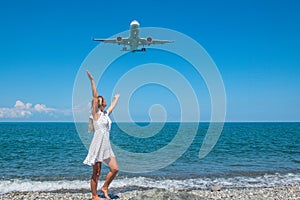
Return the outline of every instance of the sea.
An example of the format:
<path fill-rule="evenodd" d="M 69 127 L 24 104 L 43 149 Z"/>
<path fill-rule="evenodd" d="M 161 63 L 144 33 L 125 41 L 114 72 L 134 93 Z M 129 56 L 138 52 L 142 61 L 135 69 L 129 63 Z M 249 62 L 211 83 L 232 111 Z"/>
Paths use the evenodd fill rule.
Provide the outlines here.
<path fill-rule="evenodd" d="M 120 170 L 110 187 L 113 191 L 138 190 L 150 188 L 188 190 L 197 189 L 208 189 L 216 185 L 226 188 L 259 187 L 266 187 L 293 184 L 300 184 L 300 123 L 296 122 L 291 123 L 263 122 L 235 123 L 225 123 L 218 141 L 208 155 L 203 158 L 199 158 L 199 151 L 210 123 L 197 123 L 198 128 L 195 136 L 191 143 L 178 159 L 164 167 L 156 170 L 134 173 L 134 169 L 124 171 Z M 37 123 L 31 122 L 24 123 L 14 122 L 0 122 L 0 129 L 0 194 L 18 191 L 58 191 L 62 190 L 75 191 L 89 191 L 89 181 L 93 167 L 82 164 L 89 150 L 83 143 L 74 123 L 41 122 Z M 163 127 L 161 131 L 147 139 L 143 138 L 136 139 L 123 131 L 118 123 L 113 123 L 110 135 L 111 142 L 123 148 L 127 147 L 130 151 L 138 153 L 149 152 L 162 148 L 162 142 L 165 138 L 165 146 L 172 139 L 182 123 L 173 123 L 157 123 L 157 127 Z M 107 166 L 103 164 L 99 181 L 99 185 L 103 184 L 106 174 L 109 170 Z M 190 130 L 183 128 L 183 133 L 188 135 Z M 130 128 L 131 124 L 122 123 L 122 126 Z M 148 123 L 138 123 L 137 125 L 146 127 Z M 123 155 L 117 155 L 117 159 L 121 159 Z M 153 165 L 151 158 L 148 165 Z M 119 165 L 120 169 L 125 167 Z M 168 154 L 173 155 L 169 150 Z M 140 166 L 137 161 L 136 166 Z"/>

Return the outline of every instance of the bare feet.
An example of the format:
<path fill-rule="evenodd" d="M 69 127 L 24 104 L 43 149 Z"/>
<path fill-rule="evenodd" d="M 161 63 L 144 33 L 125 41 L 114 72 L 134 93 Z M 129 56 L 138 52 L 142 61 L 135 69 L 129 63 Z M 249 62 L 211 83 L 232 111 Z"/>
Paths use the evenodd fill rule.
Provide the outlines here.
<path fill-rule="evenodd" d="M 108 194 L 108 188 L 106 188 L 102 187 L 101 190 L 103 192 L 106 199 L 111 200 L 111 199 Z"/>
<path fill-rule="evenodd" d="M 104 200 L 98 196 L 92 196 L 92 200 Z"/>

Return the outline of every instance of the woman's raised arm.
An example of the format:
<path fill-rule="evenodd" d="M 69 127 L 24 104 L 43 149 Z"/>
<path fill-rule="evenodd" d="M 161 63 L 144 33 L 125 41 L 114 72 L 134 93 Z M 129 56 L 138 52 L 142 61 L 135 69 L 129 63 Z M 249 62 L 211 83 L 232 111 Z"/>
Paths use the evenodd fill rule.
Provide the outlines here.
<path fill-rule="evenodd" d="M 100 103 L 101 106 L 102 102 L 98 102 L 99 101 L 98 96 L 98 94 L 95 83 L 94 82 L 93 76 L 88 72 L 90 71 L 86 71 L 89 78 L 91 82 L 92 92 L 93 97 L 93 101 L 92 112 L 94 118 L 95 116 L 95 115 L 98 111 L 98 107 L 99 103 Z"/>
<path fill-rule="evenodd" d="M 117 103 L 120 96 L 119 94 L 115 94 L 114 97 L 114 99 L 111 104 L 107 110 L 107 113 L 110 114 L 111 114 L 111 113 L 115 107 Z"/>
<path fill-rule="evenodd" d="M 98 98 L 98 94 L 95 83 L 94 82 L 94 78 L 93 77 L 87 69 L 86 71 L 88 76 L 91 82 L 92 90 L 92 94 L 94 98 Z"/>

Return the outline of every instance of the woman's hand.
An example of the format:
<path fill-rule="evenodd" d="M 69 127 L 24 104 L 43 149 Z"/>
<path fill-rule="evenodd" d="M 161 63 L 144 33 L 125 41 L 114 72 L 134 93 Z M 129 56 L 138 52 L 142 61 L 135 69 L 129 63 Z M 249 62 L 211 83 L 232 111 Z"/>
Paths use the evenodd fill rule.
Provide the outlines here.
<path fill-rule="evenodd" d="M 119 99 L 120 95 L 119 94 L 115 94 L 114 97 L 114 99 Z"/>
<path fill-rule="evenodd" d="M 91 74 L 87 69 L 86 72 L 88 76 L 91 81 L 93 80 L 93 76 Z"/>

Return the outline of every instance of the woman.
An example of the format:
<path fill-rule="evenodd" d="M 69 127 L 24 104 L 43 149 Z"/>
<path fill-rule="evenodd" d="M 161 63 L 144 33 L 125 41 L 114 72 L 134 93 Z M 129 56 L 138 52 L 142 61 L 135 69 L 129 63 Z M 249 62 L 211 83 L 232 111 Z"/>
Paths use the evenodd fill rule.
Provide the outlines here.
<path fill-rule="evenodd" d="M 109 116 L 115 107 L 119 99 L 119 95 L 117 93 L 114 97 L 114 100 L 106 111 L 104 109 L 106 106 L 106 101 L 102 96 L 98 96 L 98 93 L 92 76 L 87 70 L 87 74 L 91 82 L 93 98 L 91 112 L 90 120 L 89 129 L 94 131 L 94 135 L 92 141 L 90 145 L 88 154 L 86 158 L 83 163 L 89 165 L 93 165 L 93 173 L 90 181 L 90 185 L 92 194 L 92 199 L 97 200 L 101 199 L 97 194 L 97 186 L 103 160 L 108 165 L 110 169 L 107 175 L 104 184 L 100 190 L 104 193 L 105 198 L 110 199 L 108 192 L 108 188 L 110 184 L 116 175 L 118 171 L 118 165 L 114 154 L 111 147 L 109 139 L 109 134 L 111 125 L 111 121 Z"/>

